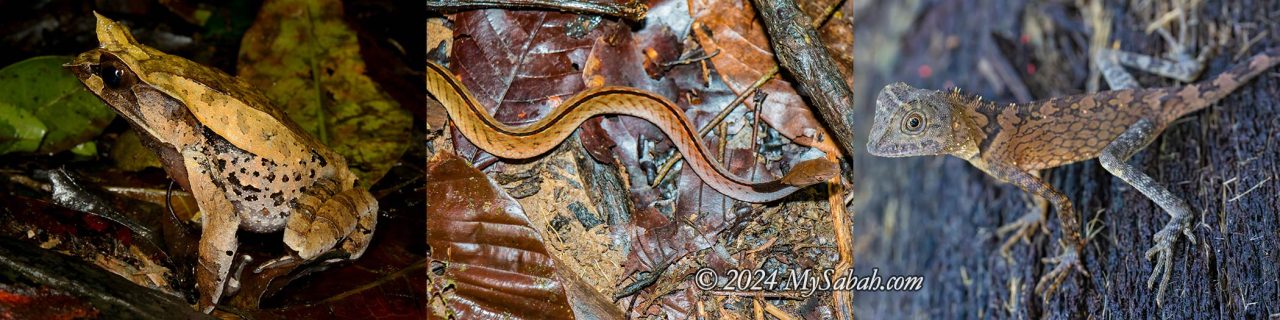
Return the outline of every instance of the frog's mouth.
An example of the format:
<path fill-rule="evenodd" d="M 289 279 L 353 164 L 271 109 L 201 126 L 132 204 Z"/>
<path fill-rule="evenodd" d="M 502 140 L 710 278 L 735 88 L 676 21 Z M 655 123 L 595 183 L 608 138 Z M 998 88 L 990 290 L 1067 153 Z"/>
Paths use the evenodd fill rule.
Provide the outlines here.
<path fill-rule="evenodd" d="M 91 79 L 95 77 L 93 70 L 100 63 L 101 49 L 95 49 L 80 54 L 73 58 L 72 61 L 62 65 L 65 68 L 70 71 L 83 83 L 96 93 L 100 92 L 103 86 L 102 82 L 91 83 Z"/>
<path fill-rule="evenodd" d="M 103 49 L 94 49 L 78 55 L 70 62 L 62 66 L 75 75 L 80 82 L 109 106 L 136 127 L 141 124 L 137 122 L 142 118 L 137 109 L 137 96 L 134 91 L 134 86 L 137 82 L 136 76 L 123 68 L 123 63 L 117 60 Z M 103 79 L 104 74 L 110 74 L 114 78 L 110 80 Z"/>

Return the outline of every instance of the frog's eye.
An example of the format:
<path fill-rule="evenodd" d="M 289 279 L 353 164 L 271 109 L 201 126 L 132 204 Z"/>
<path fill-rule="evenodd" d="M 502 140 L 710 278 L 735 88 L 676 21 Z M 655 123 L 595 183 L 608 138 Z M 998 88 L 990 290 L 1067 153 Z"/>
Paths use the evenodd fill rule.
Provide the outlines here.
<path fill-rule="evenodd" d="M 903 119 L 902 126 L 904 132 L 911 133 L 919 133 L 924 128 L 926 124 L 926 120 L 923 115 L 918 112 L 913 111 L 905 116 Z"/>
<path fill-rule="evenodd" d="M 121 83 L 125 74 L 122 70 L 110 65 L 103 65 L 98 71 L 98 76 L 102 78 L 104 83 L 105 84 L 110 87 L 118 87 Z"/>

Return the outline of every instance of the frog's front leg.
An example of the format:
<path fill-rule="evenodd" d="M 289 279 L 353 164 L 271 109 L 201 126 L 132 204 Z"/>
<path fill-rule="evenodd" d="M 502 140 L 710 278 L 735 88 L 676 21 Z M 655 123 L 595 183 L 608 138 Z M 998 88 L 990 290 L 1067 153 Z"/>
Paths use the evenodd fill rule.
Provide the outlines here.
<path fill-rule="evenodd" d="M 198 254 L 198 264 L 196 272 L 197 288 L 199 295 L 197 306 L 201 312 L 209 313 L 221 298 L 238 244 L 236 234 L 240 224 L 240 216 L 221 188 L 217 186 L 212 177 L 212 173 L 205 164 L 209 163 L 203 153 L 195 150 L 184 150 L 182 154 L 191 190 L 202 213 L 202 233 L 199 241 Z"/>
<path fill-rule="evenodd" d="M 347 259 L 355 259 L 361 256 L 369 244 L 376 223 L 377 201 L 364 189 L 349 189 L 335 195 L 320 203 L 318 198 L 309 196 L 300 198 L 297 212 L 291 215 L 285 229 L 284 240 L 287 245 L 298 253 L 298 257 L 305 261 L 311 260 L 333 249 L 339 241 L 346 240 L 340 248 L 347 255 Z"/>

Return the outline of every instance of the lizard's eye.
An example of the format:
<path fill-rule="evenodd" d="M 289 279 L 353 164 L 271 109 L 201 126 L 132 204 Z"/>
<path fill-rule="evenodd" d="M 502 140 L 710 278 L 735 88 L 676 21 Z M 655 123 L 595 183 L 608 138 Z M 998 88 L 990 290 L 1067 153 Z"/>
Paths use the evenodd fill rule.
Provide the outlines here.
<path fill-rule="evenodd" d="M 905 132 L 912 133 L 918 133 L 924 128 L 925 124 L 925 119 L 920 113 L 916 112 L 911 112 L 903 119 L 902 126 Z"/>

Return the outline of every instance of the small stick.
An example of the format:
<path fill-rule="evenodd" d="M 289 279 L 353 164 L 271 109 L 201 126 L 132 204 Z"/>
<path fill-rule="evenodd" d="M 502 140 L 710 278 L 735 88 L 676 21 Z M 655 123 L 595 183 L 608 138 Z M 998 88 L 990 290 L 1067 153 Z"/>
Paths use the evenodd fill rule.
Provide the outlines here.
<path fill-rule="evenodd" d="M 769 303 L 762 303 L 764 306 L 766 312 L 775 317 L 781 320 L 798 320 L 799 318 Z"/>
<path fill-rule="evenodd" d="M 776 298 L 790 300 L 804 300 L 803 293 L 799 291 L 762 292 L 740 291 L 715 290 L 706 292 L 710 294 L 722 296 L 745 297 Z"/>
<path fill-rule="evenodd" d="M 754 96 L 754 108 L 753 112 L 754 118 L 751 124 L 752 133 L 751 134 L 750 150 L 757 150 L 758 146 L 757 144 L 758 132 L 761 114 L 762 106 L 768 95 L 766 93 L 760 92 Z M 752 152 L 753 156 L 752 159 L 750 180 L 757 178 L 757 169 L 761 156 L 758 152 Z"/>
<path fill-rule="evenodd" d="M 1273 177 L 1269 177 L 1261 181 L 1245 191 L 1228 200 L 1228 202 L 1233 202 L 1237 200 L 1250 193 L 1256 189 L 1260 187 L 1265 183 L 1270 181 Z"/>
<path fill-rule="evenodd" d="M 697 57 L 683 57 L 678 60 L 669 62 L 663 63 L 664 70 L 668 70 L 673 67 L 679 65 L 692 63 L 710 59 L 718 55 L 722 51 L 719 49 L 717 49 L 709 54 Z"/>

